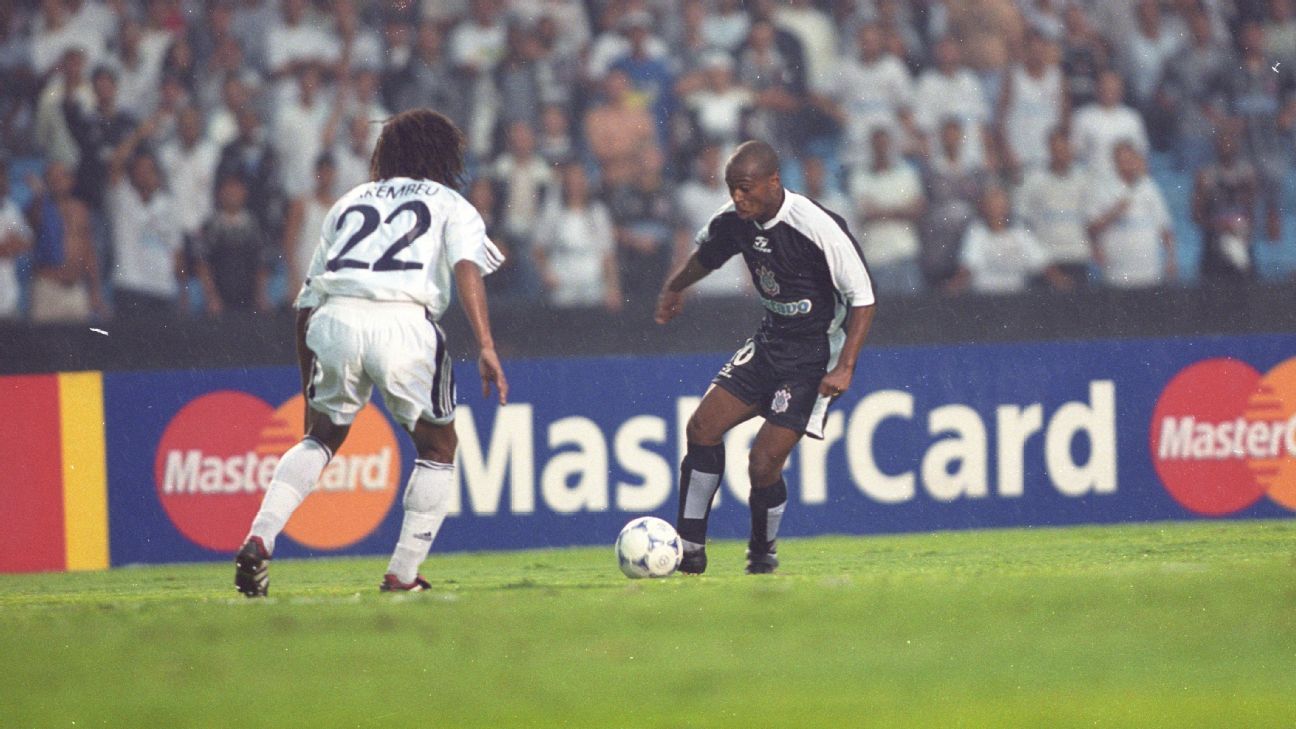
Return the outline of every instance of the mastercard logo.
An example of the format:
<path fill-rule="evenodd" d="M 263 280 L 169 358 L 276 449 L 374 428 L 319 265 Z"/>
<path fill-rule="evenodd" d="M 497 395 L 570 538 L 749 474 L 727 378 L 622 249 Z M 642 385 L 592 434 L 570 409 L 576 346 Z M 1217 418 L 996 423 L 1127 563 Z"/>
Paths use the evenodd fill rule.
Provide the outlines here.
<path fill-rule="evenodd" d="M 1168 384 L 1154 408 L 1150 430 L 1150 451 L 1157 472 L 1169 494 L 1186 508 L 1201 515 L 1222 516 L 1244 510 L 1266 497 L 1287 509 L 1296 510 L 1296 358 L 1289 359 L 1263 374 L 1240 360 L 1219 358 L 1199 362 L 1182 370 Z"/>
<path fill-rule="evenodd" d="M 176 413 L 160 438 L 155 461 L 156 494 L 170 520 L 185 537 L 204 548 L 228 552 L 240 547 L 282 454 L 300 440 L 305 406 L 303 396 L 297 395 L 276 408 L 256 397 L 239 391 L 214 391 L 191 401 Z M 324 470 L 314 492 L 293 515 L 284 531 L 288 537 L 310 548 L 326 550 L 346 548 L 371 534 L 386 517 L 396 497 L 400 475 L 399 451 L 395 433 L 386 418 L 371 403 L 360 412 L 350 430 L 347 441 Z"/>

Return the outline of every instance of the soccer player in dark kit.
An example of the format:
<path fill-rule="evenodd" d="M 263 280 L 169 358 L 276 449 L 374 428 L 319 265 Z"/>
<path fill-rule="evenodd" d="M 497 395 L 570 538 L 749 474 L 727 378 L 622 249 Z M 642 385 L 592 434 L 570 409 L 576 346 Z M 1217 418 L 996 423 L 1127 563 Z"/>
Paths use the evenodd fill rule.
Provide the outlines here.
<path fill-rule="evenodd" d="M 705 539 L 712 500 L 724 472 L 724 433 L 758 414 L 765 419 L 749 454 L 751 528 L 746 570 L 750 574 L 772 573 L 777 567 L 776 539 L 788 496 L 782 473 L 786 459 L 803 434 L 822 439 L 828 404 L 850 387 L 859 351 L 869 331 L 875 308 L 873 284 L 860 251 L 841 217 L 781 185 L 778 154 L 765 142 L 749 141 L 739 146 L 727 162 L 724 175 L 732 200 L 697 234 L 697 250 L 665 282 L 656 307 L 655 320 L 663 325 L 682 312 L 683 291 L 737 254 L 743 255 L 766 311 L 759 329 L 720 370 L 687 425 L 687 452 L 682 462 L 677 527 L 686 548 L 679 570 L 698 575 L 706 569 Z"/>

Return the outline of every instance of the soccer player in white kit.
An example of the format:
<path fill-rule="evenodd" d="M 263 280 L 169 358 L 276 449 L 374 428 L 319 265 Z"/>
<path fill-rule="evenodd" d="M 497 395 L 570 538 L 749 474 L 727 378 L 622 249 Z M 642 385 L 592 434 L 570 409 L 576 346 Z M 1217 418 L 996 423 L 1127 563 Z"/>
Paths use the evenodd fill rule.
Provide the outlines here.
<path fill-rule="evenodd" d="M 268 566 L 278 534 L 312 489 L 376 385 L 392 415 L 411 433 L 418 455 L 403 497 L 404 517 L 398 541 L 380 588 L 384 591 L 418 591 L 431 586 L 418 572 L 445 517 L 455 483 L 453 465 L 457 439 L 453 425 L 455 398 L 452 361 L 437 321 L 447 308 L 454 285 L 480 348 L 478 363 L 484 397 L 495 387 L 500 405 L 506 402 L 508 387 L 491 335 L 483 276 L 497 269 L 504 257 L 487 236 L 481 215 L 453 189 L 463 173 L 464 136 L 445 116 L 424 108 L 401 113 L 385 123 L 371 159 L 370 181 L 348 192 L 329 210 L 306 280 L 297 299 L 297 348 L 307 409 L 305 437 L 282 456 L 246 540 L 236 556 L 235 588 L 250 598 L 268 594 Z"/>

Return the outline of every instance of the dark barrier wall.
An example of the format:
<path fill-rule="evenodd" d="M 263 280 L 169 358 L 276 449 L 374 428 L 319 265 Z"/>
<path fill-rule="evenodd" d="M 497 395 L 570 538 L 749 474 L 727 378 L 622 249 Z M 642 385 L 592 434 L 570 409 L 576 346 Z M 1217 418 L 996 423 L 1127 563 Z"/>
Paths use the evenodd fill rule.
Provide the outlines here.
<path fill-rule="evenodd" d="M 1124 292 L 1103 290 L 1067 295 L 1051 293 L 1006 297 L 939 297 L 888 300 L 883 296 L 869 345 L 881 346 L 1281 332 L 1296 332 L 1296 288 L 1289 285 Z M 199 319 L 116 322 L 94 326 L 100 333 L 85 325 L 31 328 L 0 324 L 0 373 L 236 367 L 293 363 L 292 313 L 283 312 L 272 315 L 229 315 L 218 321 Z M 665 328 L 653 324 L 647 302 L 638 302 L 616 318 L 598 310 L 558 310 L 496 306 L 492 316 L 501 352 L 505 357 L 718 352 L 734 349 L 756 326 L 763 310 L 753 301 L 692 301 L 678 320 Z M 459 356 L 466 356 L 473 341 L 459 310 L 453 307 L 443 323 Z"/>

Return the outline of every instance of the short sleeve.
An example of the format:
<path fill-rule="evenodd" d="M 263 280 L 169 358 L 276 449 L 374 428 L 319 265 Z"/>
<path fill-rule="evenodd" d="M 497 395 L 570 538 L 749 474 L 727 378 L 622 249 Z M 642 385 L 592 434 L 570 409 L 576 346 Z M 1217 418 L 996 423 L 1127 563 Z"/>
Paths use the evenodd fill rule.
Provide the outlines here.
<path fill-rule="evenodd" d="M 486 234 L 484 221 L 478 211 L 468 201 L 460 199 L 453 212 L 445 224 L 444 237 L 451 267 L 464 260 L 469 260 L 477 264 L 484 276 L 498 269 L 504 260 L 504 256 Z"/>
<path fill-rule="evenodd" d="M 721 267 L 731 257 L 739 252 L 738 242 L 732 235 L 726 234 L 723 213 L 731 207 L 727 205 L 720 211 L 696 234 L 695 241 L 698 248 L 697 258 L 703 267 L 713 271 Z"/>

